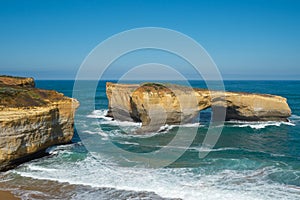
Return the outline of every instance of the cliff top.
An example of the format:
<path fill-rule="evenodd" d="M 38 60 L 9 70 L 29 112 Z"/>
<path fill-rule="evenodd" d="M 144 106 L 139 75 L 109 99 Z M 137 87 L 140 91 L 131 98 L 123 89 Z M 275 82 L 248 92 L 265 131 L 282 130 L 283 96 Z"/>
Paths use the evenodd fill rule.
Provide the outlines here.
<path fill-rule="evenodd" d="M 214 91 L 203 88 L 191 88 L 187 86 L 183 85 L 179 85 L 170 83 L 161 83 L 147 82 L 139 84 L 125 84 L 108 82 L 106 84 L 107 88 L 117 86 L 120 90 L 120 88 L 125 89 L 137 89 L 141 92 L 154 92 L 158 91 L 162 92 L 173 93 L 172 89 L 173 90 L 177 90 L 189 92 L 192 90 L 198 92 L 221 92 L 219 91 Z M 263 97 L 281 98 L 285 99 L 285 98 L 270 94 L 266 94 L 252 93 L 242 92 L 226 91 L 225 90 L 226 94 L 235 95 L 255 95 Z"/>
<path fill-rule="evenodd" d="M 24 88 L 16 86 L 0 86 L 0 107 L 12 108 L 21 107 L 43 106 L 50 102 L 52 102 L 60 100 L 66 97 L 62 94 L 52 90 L 44 90 L 33 88 Z"/>
<path fill-rule="evenodd" d="M 35 87 L 34 79 L 32 78 L 20 77 L 16 77 L 4 75 L 0 75 L 0 86 L 4 86 L 2 85 L 9 86 L 13 86 L 30 87 Z"/>
<path fill-rule="evenodd" d="M 46 90 L 34 88 L 35 83 L 33 78 L 14 77 L 10 76 L 0 76 L 0 109 L 9 108 L 31 107 L 40 106 L 44 106 L 50 103 L 55 102 L 61 100 L 68 99 L 64 95 L 53 90 Z"/>

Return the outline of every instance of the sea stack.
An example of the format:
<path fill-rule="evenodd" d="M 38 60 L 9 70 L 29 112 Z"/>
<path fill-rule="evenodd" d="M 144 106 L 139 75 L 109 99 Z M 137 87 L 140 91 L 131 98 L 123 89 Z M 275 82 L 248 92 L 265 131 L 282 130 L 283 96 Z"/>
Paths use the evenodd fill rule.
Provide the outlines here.
<path fill-rule="evenodd" d="M 0 170 L 6 170 L 20 163 L 33 158 L 37 155 L 42 153 L 49 147 L 55 145 L 69 143 L 73 137 L 74 131 L 74 114 L 76 109 L 79 105 L 78 101 L 72 98 L 67 97 L 62 94 L 52 90 L 35 89 L 35 84 L 33 78 L 27 78 L 4 76 L 0 76 Z"/>
<path fill-rule="evenodd" d="M 109 101 L 108 116 L 117 120 L 142 122 L 142 127 L 146 130 L 154 129 L 148 126 L 160 126 L 166 124 L 176 124 L 189 123 L 197 121 L 199 116 L 200 111 L 211 107 L 214 109 L 219 108 L 225 112 L 225 120 L 258 121 L 287 121 L 289 116 L 291 116 L 291 110 L 287 103 L 287 99 L 283 97 L 274 95 L 237 92 L 231 92 L 211 91 L 206 89 L 194 88 L 170 84 L 167 85 L 155 83 L 137 84 L 118 84 L 107 82 L 106 87 L 106 93 Z"/>

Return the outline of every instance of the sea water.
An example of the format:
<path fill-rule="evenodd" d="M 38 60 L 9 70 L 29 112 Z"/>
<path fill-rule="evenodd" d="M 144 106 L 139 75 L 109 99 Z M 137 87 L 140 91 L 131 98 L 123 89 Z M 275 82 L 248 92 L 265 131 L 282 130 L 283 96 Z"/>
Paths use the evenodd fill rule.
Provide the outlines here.
<path fill-rule="evenodd" d="M 212 150 L 200 147 L 208 129 L 210 117 L 210 109 L 200 113 L 200 123 L 190 124 L 179 127 L 165 125 L 160 132 L 146 135 L 139 135 L 131 134 L 142 124 L 131 122 L 123 122 L 113 121 L 105 116 L 107 111 L 108 103 L 105 92 L 105 82 L 100 82 L 97 87 L 94 110 L 86 110 L 83 103 L 77 115 L 76 132 L 71 144 L 52 147 L 47 150 L 51 155 L 25 163 L 10 171 L 0 174 L 0 188 L 6 188 L 24 199 L 170 199 L 174 198 L 191 200 L 230 199 L 300 199 L 300 81 L 225 81 L 225 87 L 227 91 L 238 91 L 273 94 L 286 97 L 292 110 L 292 115 L 289 122 L 248 122 L 234 121 L 225 123 L 220 138 Z M 178 145 L 172 148 L 187 148 L 183 155 L 170 165 L 159 168 L 150 167 L 145 164 L 137 166 L 134 160 L 127 160 L 112 149 L 111 144 L 126 151 L 137 153 L 153 152 L 167 145 L 175 136 L 179 128 L 187 132 L 195 129 L 197 127 L 197 134 L 191 145 L 187 147 Z M 72 97 L 73 81 L 37 81 L 37 87 L 56 90 Z M 205 83 L 200 81 L 189 81 L 193 87 L 205 87 Z M 206 157 L 199 159 L 199 152 L 210 151 Z M 97 145 L 98 152 L 92 152 L 87 146 Z M 92 96 L 82 94 L 87 102 L 93 102 Z M 88 144 L 81 142 L 88 138 L 95 143 Z"/>

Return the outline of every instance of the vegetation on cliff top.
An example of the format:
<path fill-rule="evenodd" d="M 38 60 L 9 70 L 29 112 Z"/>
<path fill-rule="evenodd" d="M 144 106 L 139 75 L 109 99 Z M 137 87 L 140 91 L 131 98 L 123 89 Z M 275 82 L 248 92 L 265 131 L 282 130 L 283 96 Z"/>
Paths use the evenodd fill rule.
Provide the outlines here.
<path fill-rule="evenodd" d="M 20 77 L 16 77 L 4 75 L 0 75 L 0 108 L 16 108 L 23 107 L 44 106 L 48 104 L 48 103 L 57 101 L 65 98 L 64 95 L 55 91 L 38 89 L 34 88 L 35 84 L 33 78 Z"/>
<path fill-rule="evenodd" d="M 33 88 L 35 87 L 35 83 L 33 78 L 20 77 L 16 77 L 4 75 L 0 75 L 0 86 L 19 86 L 24 87 Z"/>
<path fill-rule="evenodd" d="M 26 88 L 15 86 L 10 86 L 0 85 L 0 107 L 13 108 L 22 107 L 43 106 L 50 102 L 53 102 L 64 98 L 63 94 L 59 93 L 55 91 L 48 90 L 44 90 L 33 88 Z"/>
<path fill-rule="evenodd" d="M 0 75 L 0 79 L 1 77 L 6 78 L 20 79 L 26 79 L 29 77 L 19 77 L 7 75 Z"/>

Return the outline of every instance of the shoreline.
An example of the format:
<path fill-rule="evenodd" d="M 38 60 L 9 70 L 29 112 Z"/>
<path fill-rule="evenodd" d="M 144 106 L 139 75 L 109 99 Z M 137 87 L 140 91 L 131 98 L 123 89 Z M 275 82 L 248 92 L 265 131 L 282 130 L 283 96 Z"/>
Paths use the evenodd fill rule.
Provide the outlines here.
<path fill-rule="evenodd" d="M 21 198 L 15 196 L 12 192 L 3 190 L 0 190 L 0 199 L 11 200 L 20 200 Z"/>

